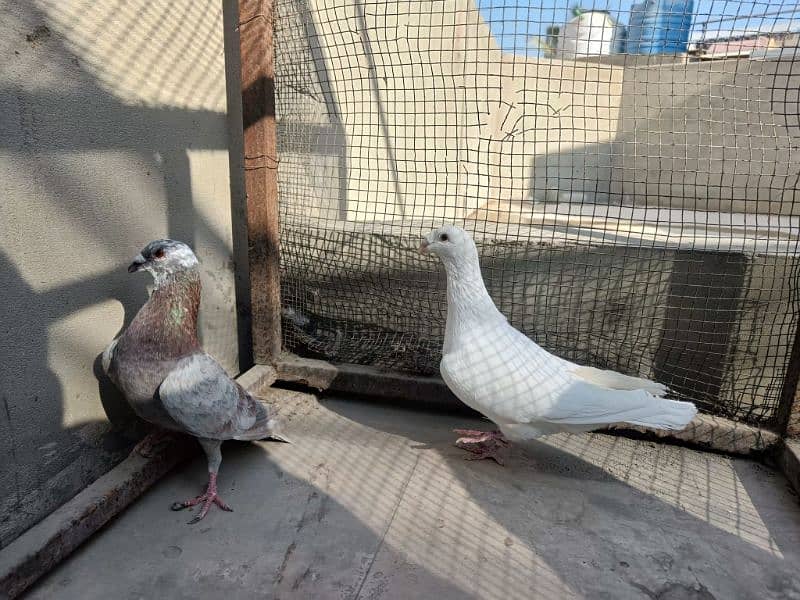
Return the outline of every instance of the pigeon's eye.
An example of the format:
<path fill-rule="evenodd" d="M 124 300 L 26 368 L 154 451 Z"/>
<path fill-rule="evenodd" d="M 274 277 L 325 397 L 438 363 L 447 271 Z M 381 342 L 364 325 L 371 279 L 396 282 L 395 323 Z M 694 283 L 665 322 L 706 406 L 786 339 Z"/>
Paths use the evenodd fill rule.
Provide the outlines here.
<path fill-rule="evenodd" d="M 443 233 L 441 235 L 440 233 L 439 239 L 441 242 L 445 242 L 448 241 L 449 238 L 447 234 Z"/>
<path fill-rule="evenodd" d="M 163 259 L 166 253 L 164 249 L 162 248 L 158 248 L 153 254 L 153 256 L 157 259 Z"/>

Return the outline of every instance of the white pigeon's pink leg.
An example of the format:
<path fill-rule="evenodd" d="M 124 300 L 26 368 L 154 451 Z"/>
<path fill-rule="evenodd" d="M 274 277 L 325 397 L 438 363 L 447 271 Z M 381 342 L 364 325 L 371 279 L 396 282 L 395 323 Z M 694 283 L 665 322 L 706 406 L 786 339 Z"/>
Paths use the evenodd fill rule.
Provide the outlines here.
<path fill-rule="evenodd" d="M 460 443 L 474 444 L 484 442 L 490 442 L 494 441 L 507 446 L 509 442 L 508 442 L 500 430 L 488 431 L 461 429 L 454 429 L 453 432 L 461 436 L 456 443 Z"/>
<path fill-rule="evenodd" d="M 149 458 L 158 447 L 170 439 L 172 436 L 172 432 L 159 428 L 158 428 L 148 434 L 133 447 L 131 454 L 135 453 L 141 455 L 142 457 Z"/>
<path fill-rule="evenodd" d="M 508 441 L 499 430 L 487 432 L 476 430 L 455 429 L 454 432 L 462 436 L 456 440 L 455 446 L 461 449 L 469 451 L 473 455 L 465 457 L 468 460 L 492 459 L 500 465 L 504 465 L 504 455 L 509 445 Z"/>

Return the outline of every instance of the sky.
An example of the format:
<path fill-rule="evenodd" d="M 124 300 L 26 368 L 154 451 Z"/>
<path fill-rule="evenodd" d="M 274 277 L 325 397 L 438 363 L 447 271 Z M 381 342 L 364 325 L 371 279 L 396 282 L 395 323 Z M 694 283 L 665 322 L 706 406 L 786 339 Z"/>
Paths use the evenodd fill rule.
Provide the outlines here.
<path fill-rule="evenodd" d="M 544 36 L 549 25 L 554 24 L 560 25 L 572 18 L 572 7 L 578 4 L 585 9 L 607 10 L 616 21 L 628 25 L 632 0 L 531 0 L 475 0 L 481 12 L 504 50 L 521 54 L 537 54 L 537 47 L 529 42 L 532 36 Z M 694 0 L 693 30 L 690 39 L 714 38 L 741 32 L 800 30 L 800 3 L 793 0 L 759 0 L 752 2 L 741 0 Z M 707 23 L 705 36 L 701 25 L 708 21 L 716 21 Z M 766 13 L 780 13 L 780 15 L 760 16 Z"/>

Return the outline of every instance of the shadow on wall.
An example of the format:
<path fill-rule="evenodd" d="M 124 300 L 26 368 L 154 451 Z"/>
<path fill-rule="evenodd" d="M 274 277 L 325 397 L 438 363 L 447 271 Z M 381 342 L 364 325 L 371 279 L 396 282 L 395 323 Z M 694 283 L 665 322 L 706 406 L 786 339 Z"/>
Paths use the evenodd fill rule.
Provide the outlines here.
<path fill-rule="evenodd" d="M 142 300 L 121 292 L 125 286 L 119 277 L 111 275 L 52 292 L 36 293 L 4 253 L 0 252 L 0 284 L 6 303 L 13 309 L 0 313 L 0 355 L 4 357 L 6 375 L 2 382 L 2 411 L 0 415 L 0 452 L 6 459 L 0 462 L 0 487 L 7 493 L 0 501 L 0 547 L 5 546 L 25 528 L 34 523 L 78 491 L 87 483 L 103 474 L 111 464 L 122 459 L 130 445 L 130 439 L 104 422 L 94 421 L 74 427 L 63 427 L 64 408 L 63 389 L 60 379 L 51 368 L 49 351 L 49 326 L 72 311 L 72 307 L 84 301 L 98 301 L 111 297 L 118 299 L 125 305 L 126 323 Z M 103 407 L 112 422 L 123 427 L 131 422 L 129 409 L 116 392 L 101 395 Z"/>
<path fill-rule="evenodd" d="M 145 279 L 128 275 L 124 266 L 147 241 L 165 234 L 205 250 L 203 317 L 212 343 L 225 336 L 234 353 L 221 359 L 235 366 L 237 342 L 240 369 L 250 366 L 247 279 L 239 268 L 236 280 L 237 331 L 227 325 L 234 293 L 224 276 L 247 259 L 240 153 L 230 152 L 224 189 L 215 190 L 214 174 L 205 172 L 211 154 L 241 145 L 238 70 L 237 4 L 231 0 L 197 11 L 193 3 L 142 3 L 139 10 L 126 4 L 104 7 L 77 1 L 63 4 L 24 3 L 13 9 L 3 27 L 5 34 L 0 46 L 11 59 L 0 81 L 0 106 L 7 129 L 0 138 L 0 171 L 5 182 L 3 218 L 8 228 L 0 254 L 0 282 L 9 311 L 3 311 L 0 332 L 3 365 L 0 443 L 5 460 L 0 461 L 0 547 L 6 545 L 123 458 L 132 441 L 103 420 L 100 405 L 114 425 L 130 425 L 130 411 L 107 380 L 92 381 L 99 368 L 97 352 L 115 336 L 108 321 L 94 323 L 90 317 L 111 315 L 99 306 L 110 300 L 123 304 L 126 326 L 146 298 Z M 231 110 L 226 114 L 221 65 L 190 61 L 191 70 L 175 71 L 193 48 L 185 39 L 203 33 L 230 65 L 227 97 Z M 227 223 L 214 221 L 214 210 L 233 214 L 234 253 L 231 261 Z M 203 27 L 180 36 L 174 31 L 183 27 L 189 10 Z M 125 95 L 138 86 L 155 98 L 153 103 Z M 168 95 L 182 89 L 183 97 L 170 107 Z M 191 107 L 207 100 L 215 109 Z M 103 21 L 103 12 L 114 15 L 114 21 Z M 160 63 L 136 63 L 150 57 Z M 145 46 L 161 43 L 155 52 Z M 224 45 L 218 29 L 224 25 Z M 212 257 L 226 257 L 218 264 Z"/>

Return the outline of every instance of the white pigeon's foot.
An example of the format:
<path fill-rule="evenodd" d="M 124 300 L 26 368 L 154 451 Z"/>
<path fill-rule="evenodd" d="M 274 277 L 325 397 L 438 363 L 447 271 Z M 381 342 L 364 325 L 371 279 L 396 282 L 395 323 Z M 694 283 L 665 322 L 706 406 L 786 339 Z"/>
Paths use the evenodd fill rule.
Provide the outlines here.
<path fill-rule="evenodd" d="M 152 456 L 155 450 L 167 442 L 172 438 L 171 432 L 161 429 L 157 429 L 147 435 L 135 445 L 130 454 L 138 454 L 145 458 L 148 458 Z"/>
<path fill-rule="evenodd" d="M 172 510 L 177 511 L 197 505 L 202 504 L 201 510 L 198 515 L 188 522 L 188 524 L 194 524 L 205 518 L 213 504 L 215 504 L 224 511 L 233 512 L 233 509 L 223 502 L 217 492 L 216 481 L 217 477 L 216 473 L 209 473 L 209 481 L 207 485 L 206 492 L 192 499 L 182 502 L 176 502 L 171 505 Z"/>
<path fill-rule="evenodd" d="M 454 433 L 463 436 L 456 440 L 455 446 L 471 453 L 471 455 L 466 457 L 466 460 L 471 460 L 492 459 L 503 467 L 505 460 L 505 454 L 510 442 L 504 437 L 501 431 L 494 431 L 486 432 L 478 430 L 474 430 L 454 429 Z"/>

